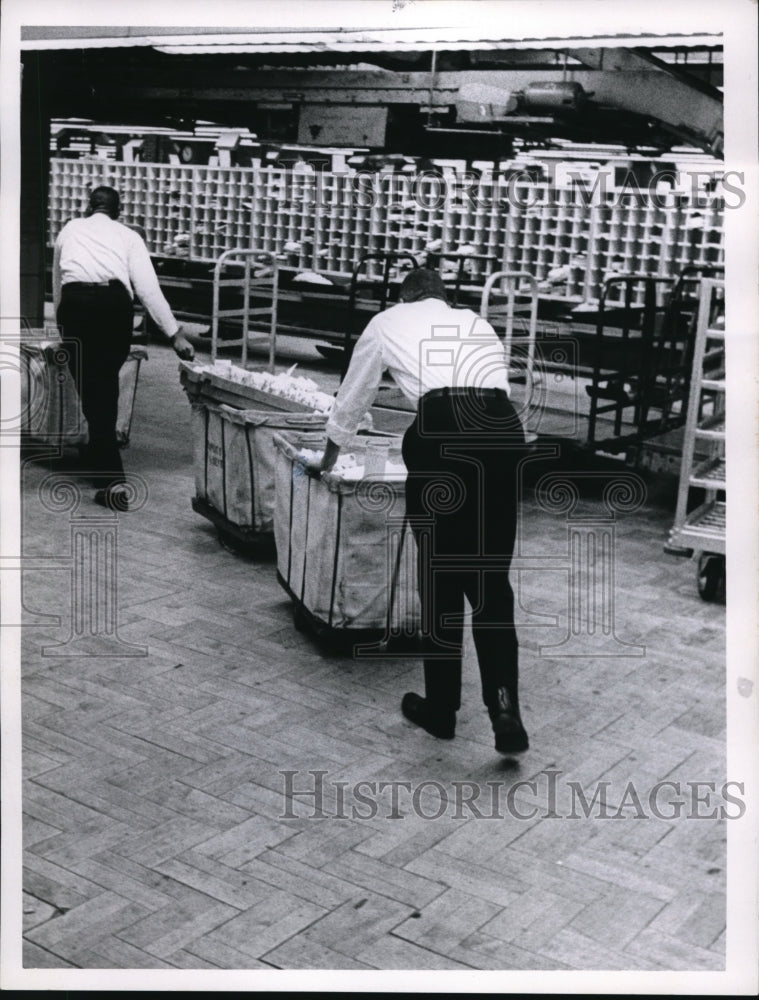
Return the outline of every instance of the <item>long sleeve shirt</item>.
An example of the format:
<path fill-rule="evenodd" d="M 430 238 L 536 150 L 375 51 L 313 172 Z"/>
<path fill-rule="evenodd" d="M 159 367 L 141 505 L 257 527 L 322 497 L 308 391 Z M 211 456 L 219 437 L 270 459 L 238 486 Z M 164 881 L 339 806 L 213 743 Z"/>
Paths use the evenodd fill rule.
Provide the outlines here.
<path fill-rule="evenodd" d="M 430 298 L 419 301 L 394 305 L 373 317 L 356 343 L 348 370 L 336 397 L 326 428 L 327 435 L 336 445 L 343 446 L 352 438 L 362 417 L 373 403 L 384 372 L 388 372 L 405 396 L 415 403 L 430 390 L 446 387 L 468 387 L 509 389 L 503 345 L 491 325 L 471 310 L 452 308 L 440 299 Z"/>
<path fill-rule="evenodd" d="M 137 296 L 158 326 L 168 337 L 173 338 L 180 328 L 161 289 L 146 246 L 138 233 L 102 212 L 95 212 L 91 216 L 69 220 L 59 234 L 55 244 L 53 264 L 53 299 L 56 313 L 60 302 L 62 286 L 70 282 L 98 283 L 116 279 L 122 283 L 132 297 Z"/>

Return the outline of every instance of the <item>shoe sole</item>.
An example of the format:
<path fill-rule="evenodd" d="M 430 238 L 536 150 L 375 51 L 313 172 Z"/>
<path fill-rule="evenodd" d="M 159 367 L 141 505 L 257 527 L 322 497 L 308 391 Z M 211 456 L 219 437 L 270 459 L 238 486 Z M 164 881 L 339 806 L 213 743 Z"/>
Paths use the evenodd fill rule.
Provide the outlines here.
<path fill-rule="evenodd" d="M 421 729 L 433 737 L 444 740 L 452 740 L 455 736 L 455 732 L 439 732 L 427 727 L 421 720 L 413 718 L 404 712 L 403 714 L 406 719 L 416 727 Z"/>
<path fill-rule="evenodd" d="M 505 754 L 510 754 L 523 752 L 529 749 L 529 743 L 526 736 L 520 739 L 512 738 L 510 743 L 503 739 L 496 738 L 495 744 L 495 748 L 497 752 Z"/>
<path fill-rule="evenodd" d="M 454 738 L 455 734 L 455 730 L 436 731 L 432 728 L 428 728 L 422 718 L 416 715 L 416 708 L 418 703 L 415 701 L 407 701 L 405 695 L 401 705 L 402 715 L 411 723 L 436 738 L 446 740 L 450 740 Z"/>
<path fill-rule="evenodd" d="M 525 751 L 529 748 L 529 743 L 527 733 L 520 724 L 516 729 L 512 724 L 499 731 L 495 728 L 495 749 L 501 753 L 517 753 Z"/>

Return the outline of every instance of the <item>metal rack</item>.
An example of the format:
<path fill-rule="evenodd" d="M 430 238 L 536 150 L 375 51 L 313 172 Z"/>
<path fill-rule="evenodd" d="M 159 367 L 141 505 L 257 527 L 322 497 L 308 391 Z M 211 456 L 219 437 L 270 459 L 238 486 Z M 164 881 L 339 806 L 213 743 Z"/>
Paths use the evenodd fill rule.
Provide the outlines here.
<path fill-rule="evenodd" d="M 675 520 L 665 550 L 671 554 L 698 555 L 697 586 L 703 600 L 713 600 L 724 582 L 726 541 L 725 395 L 724 280 L 706 279 L 701 286 L 690 390 Z M 702 492 L 697 505 L 693 506 L 693 490 Z"/>
<path fill-rule="evenodd" d="M 534 363 L 538 313 L 538 284 L 532 276 L 524 272 L 498 271 L 489 276 L 482 290 L 479 314 L 499 331 L 503 329 L 504 347 L 506 363 L 511 369 L 515 355 L 519 353 L 520 365 L 517 374 L 532 376 Z M 504 300 L 496 305 L 491 300 L 497 296 Z"/>
<path fill-rule="evenodd" d="M 481 290 L 481 280 L 484 275 L 489 275 L 493 267 L 497 266 L 498 260 L 497 255 L 490 253 L 463 253 L 458 251 L 442 252 L 438 251 L 434 252 L 430 251 L 420 257 L 420 265 L 432 270 L 438 271 L 445 285 L 450 305 L 456 307 L 459 303 L 460 297 L 468 292 L 479 294 Z M 478 283 L 473 283 L 476 277 Z"/>
<path fill-rule="evenodd" d="M 615 275 L 604 282 L 596 323 L 596 334 L 592 344 L 592 381 L 586 390 L 590 399 L 587 445 L 592 450 L 619 452 L 637 448 L 644 442 L 685 424 L 685 408 L 692 362 L 699 288 L 702 278 L 722 276 L 724 269 L 718 265 L 691 265 L 683 269 L 676 279 L 643 275 Z M 603 415 L 611 424 L 611 433 L 599 433 L 599 419 Z M 640 306 L 635 305 L 636 297 L 643 300 Z"/>
<path fill-rule="evenodd" d="M 373 264 L 382 264 L 382 274 L 376 311 L 381 311 L 387 308 L 390 295 L 391 272 L 398 269 L 400 261 L 405 260 L 411 269 L 417 268 L 417 261 L 410 252 L 376 251 L 362 255 L 353 268 L 349 290 L 348 305 L 343 344 L 342 371 L 341 379 L 345 376 L 356 341 L 365 322 L 358 310 L 358 292 L 362 272 Z M 371 286 L 377 283 L 370 281 Z"/>
<path fill-rule="evenodd" d="M 532 276 L 524 272 L 498 271 L 489 276 L 483 287 L 480 304 L 480 316 L 493 326 L 497 333 L 503 336 L 505 363 L 509 370 L 510 382 L 525 382 L 528 404 L 542 377 L 535 364 L 538 312 L 538 284 Z M 525 426 L 525 434 L 528 442 L 536 440 L 537 434 L 529 426 Z"/>
<path fill-rule="evenodd" d="M 232 249 L 222 253 L 216 262 L 213 273 L 211 331 L 211 361 L 215 362 L 219 348 L 220 327 L 226 324 L 234 324 L 234 330 L 239 324 L 241 332 L 239 338 L 222 340 L 226 348 L 241 347 L 242 366 L 246 368 L 247 364 L 251 319 L 259 325 L 268 326 L 268 335 L 263 338 L 269 349 L 268 368 L 273 373 L 275 364 L 278 293 L 278 266 L 274 254 L 248 249 Z M 222 289 L 230 290 L 235 301 L 234 305 L 226 304 L 222 309 Z M 252 306 L 251 297 L 263 298 L 267 304 L 262 306 Z"/>

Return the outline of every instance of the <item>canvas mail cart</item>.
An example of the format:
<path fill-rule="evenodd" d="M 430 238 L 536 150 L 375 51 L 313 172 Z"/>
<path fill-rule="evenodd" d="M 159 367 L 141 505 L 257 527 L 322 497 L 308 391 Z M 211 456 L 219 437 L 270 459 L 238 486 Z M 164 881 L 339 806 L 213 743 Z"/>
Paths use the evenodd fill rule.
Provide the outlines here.
<path fill-rule="evenodd" d="M 40 444 L 62 447 L 81 447 L 88 441 L 88 429 L 74 381 L 68 366 L 68 347 L 46 329 L 35 336 L 33 330 L 19 345 L 19 360 L 21 379 L 21 437 Z M 121 447 L 127 447 L 130 438 L 135 399 L 141 363 L 149 357 L 144 347 L 136 345 L 131 350 L 119 373 L 119 395 L 116 430 L 117 439 Z"/>
<path fill-rule="evenodd" d="M 323 431 L 326 420 L 325 415 L 310 413 L 292 413 L 262 409 L 240 410 L 226 405 L 197 401 L 192 404 L 195 492 L 191 507 L 216 525 L 221 541 L 233 545 L 252 544 L 267 536 L 270 542 L 273 531 L 275 452 L 273 438 L 276 433 L 296 430 L 300 432 Z"/>
<path fill-rule="evenodd" d="M 237 381 L 231 376 L 195 363 L 180 362 L 180 379 L 191 404 L 194 461 L 195 495 L 192 499 L 192 509 L 216 526 L 220 542 L 237 551 L 272 543 L 272 513 L 274 502 L 274 455 L 273 432 L 287 430 L 312 431 L 323 430 L 327 417 L 303 404 Z"/>
<path fill-rule="evenodd" d="M 276 501 L 274 517 L 278 580 L 295 604 L 295 626 L 307 630 L 335 647 L 382 655 L 382 650 L 417 650 L 420 616 L 416 577 L 416 543 L 405 517 L 405 475 L 394 471 L 400 461 L 400 439 L 390 448 L 389 468 L 385 474 L 353 476 L 333 472 L 316 479 L 306 474 L 302 449 L 323 450 L 324 437 L 316 449 L 311 439 L 295 435 L 275 435 L 276 459 Z M 361 465 L 372 438 L 357 439 L 343 451 L 354 454 Z"/>

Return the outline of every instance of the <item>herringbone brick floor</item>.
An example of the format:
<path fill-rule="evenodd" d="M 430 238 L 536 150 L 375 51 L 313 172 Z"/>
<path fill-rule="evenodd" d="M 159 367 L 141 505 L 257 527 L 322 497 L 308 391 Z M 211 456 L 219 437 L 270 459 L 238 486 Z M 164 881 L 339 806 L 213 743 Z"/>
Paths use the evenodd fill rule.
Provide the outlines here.
<path fill-rule="evenodd" d="M 620 640 L 643 647 L 643 656 L 599 656 L 591 636 L 584 656 L 547 655 L 567 632 L 567 565 L 546 572 L 535 562 L 566 553 L 567 518 L 548 513 L 526 495 L 522 517 L 523 569 L 514 575 L 520 602 L 523 710 L 532 746 L 520 760 L 500 757 L 493 749 L 471 645 L 467 645 L 464 699 L 455 741 L 440 742 L 405 723 L 398 708 L 403 691 L 420 688 L 421 668 L 416 659 L 356 661 L 329 652 L 293 628 L 291 603 L 277 583 L 272 559 L 241 557 L 222 548 L 211 525 L 194 513 L 189 411 L 170 350 L 155 345 L 142 369 L 127 469 L 146 478 L 150 495 L 143 510 L 117 517 L 118 639 L 143 651 L 97 644 L 88 655 L 43 656 L 41 646 L 65 642 L 72 630 L 71 512 L 44 508 L 38 491 L 49 470 L 37 460 L 22 467 L 25 628 L 23 666 L 24 962 L 28 968 L 199 969 L 464 969 L 713 970 L 725 967 L 725 819 L 693 820 L 688 782 L 724 783 L 724 606 L 699 600 L 692 565 L 662 553 L 674 508 L 653 495 L 638 512 L 617 518 L 616 632 Z M 589 800 L 605 781 L 609 818 L 581 812 L 578 787 Z M 659 795 L 659 817 L 650 808 L 649 791 L 664 780 L 675 783 Z M 313 789 L 322 781 L 322 818 L 312 798 L 284 793 Z M 86 495 L 77 513 L 87 519 L 101 514 Z M 597 511 L 593 496 L 582 509 Z"/>

